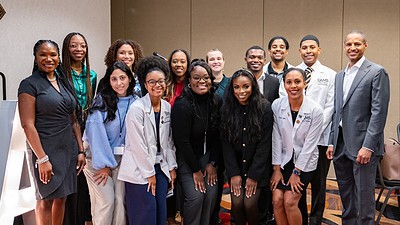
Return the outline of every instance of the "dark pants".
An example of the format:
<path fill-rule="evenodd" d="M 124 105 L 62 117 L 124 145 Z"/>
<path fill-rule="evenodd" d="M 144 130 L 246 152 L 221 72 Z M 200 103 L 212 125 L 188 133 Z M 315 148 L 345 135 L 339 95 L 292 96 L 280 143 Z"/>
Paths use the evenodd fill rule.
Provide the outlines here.
<path fill-rule="evenodd" d="M 374 225 L 375 211 L 375 181 L 377 165 L 380 157 L 376 156 L 373 153 L 369 163 L 362 165 L 356 162 L 354 158 L 350 155 L 343 141 L 342 131 L 339 131 L 339 136 L 333 161 L 338 184 L 341 200 L 343 205 L 342 216 L 342 225 Z"/>
<path fill-rule="evenodd" d="M 166 197 L 168 185 L 168 179 L 162 171 L 159 164 L 155 165 L 156 177 L 156 196 L 152 196 L 151 190 L 147 193 L 148 184 L 133 184 L 125 181 L 125 199 L 129 224 L 130 225 L 165 225 L 167 220 L 167 212 Z"/>
<path fill-rule="evenodd" d="M 327 146 L 318 146 L 319 156 L 317 168 L 313 177 L 310 183 L 311 183 L 312 198 L 310 216 L 310 225 L 321 225 L 325 206 L 326 196 L 326 179 L 328 172 L 330 164 L 330 160 L 327 159 L 326 154 Z M 301 197 L 299 204 L 299 208 L 302 214 L 303 221 L 303 225 L 308 225 L 307 199 L 306 194 Z"/>
<path fill-rule="evenodd" d="M 216 202 L 218 187 L 208 185 L 206 181 L 208 177 L 207 176 L 204 178 L 206 189 L 206 193 L 202 193 L 198 190 L 195 189 L 193 177 L 193 173 L 190 168 L 185 162 L 180 162 L 177 171 L 178 181 L 181 183 L 184 196 L 183 212 L 184 224 L 187 225 L 209 225 L 211 217 L 212 211 L 214 209 Z M 209 154 L 207 154 L 201 158 L 199 162 L 203 171 L 209 160 Z"/>
<path fill-rule="evenodd" d="M 88 187 L 85 175 L 81 172 L 77 177 L 77 193 L 72 194 L 68 196 L 65 207 L 65 211 L 64 220 L 63 224 L 68 225 L 85 225 L 85 221 L 92 221 L 91 212 L 90 199 Z"/>

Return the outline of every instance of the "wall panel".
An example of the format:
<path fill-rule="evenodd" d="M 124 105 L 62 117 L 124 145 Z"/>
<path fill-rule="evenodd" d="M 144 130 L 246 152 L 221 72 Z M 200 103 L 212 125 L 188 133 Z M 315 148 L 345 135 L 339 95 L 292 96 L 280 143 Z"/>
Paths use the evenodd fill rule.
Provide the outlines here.
<path fill-rule="evenodd" d="M 206 53 L 213 48 L 217 48 L 223 52 L 226 61 L 224 74 L 230 76 L 238 69 L 245 66 L 244 56 L 246 51 L 250 46 L 257 45 L 263 46 L 263 0 L 252 0 L 252 5 L 240 0 L 224 0 L 220 1 L 204 0 L 192 1 L 192 36 L 191 41 L 192 49 L 191 53 L 193 58 L 201 58 L 205 59 Z"/>
<path fill-rule="evenodd" d="M 146 55 L 150 55 L 154 50 L 167 57 L 175 48 L 183 48 L 190 51 L 190 1 L 184 0 L 165 1 L 153 0 L 139 0 L 135 1 L 125 1 L 125 38 L 132 39 L 139 42 L 143 47 Z"/>

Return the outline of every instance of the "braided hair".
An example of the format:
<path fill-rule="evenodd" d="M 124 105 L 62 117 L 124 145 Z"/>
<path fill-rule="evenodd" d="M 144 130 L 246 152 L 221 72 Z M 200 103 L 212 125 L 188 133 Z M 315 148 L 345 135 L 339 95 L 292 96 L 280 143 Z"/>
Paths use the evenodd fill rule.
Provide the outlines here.
<path fill-rule="evenodd" d="M 72 81 L 71 66 L 71 62 L 72 58 L 70 54 L 69 47 L 71 40 L 73 36 L 79 36 L 83 38 L 86 46 L 86 53 L 84 58 L 82 62 L 82 64 L 86 64 L 86 75 L 85 73 L 86 81 L 86 93 L 87 105 L 82 107 L 86 107 L 91 105 L 92 104 L 93 96 L 93 91 L 94 87 L 92 87 L 90 77 L 90 72 L 89 53 L 89 49 L 86 38 L 81 33 L 77 32 L 74 32 L 70 33 L 64 38 L 62 50 L 62 58 L 63 66 L 67 79 L 73 83 Z"/>

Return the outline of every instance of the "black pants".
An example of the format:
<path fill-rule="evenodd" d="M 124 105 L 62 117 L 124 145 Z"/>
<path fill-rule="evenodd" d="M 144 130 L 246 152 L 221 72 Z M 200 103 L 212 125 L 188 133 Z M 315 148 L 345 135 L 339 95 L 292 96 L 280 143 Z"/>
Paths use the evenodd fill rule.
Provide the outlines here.
<path fill-rule="evenodd" d="M 330 164 L 330 160 L 327 159 L 326 154 L 327 146 L 318 146 L 319 154 L 318 164 L 313 177 L 310 183 L 311 183 L 312 201 L 311 205 L 310 218 L 310 225 L 321 225 L 325 206 L 326 194 L 326 179 Z M 306 195 L 305 193 L 301 198 L 298 205 L 300 210 L 302 214 L 303 221 L 303 225 L 308 225 L 308 217 Z"/>

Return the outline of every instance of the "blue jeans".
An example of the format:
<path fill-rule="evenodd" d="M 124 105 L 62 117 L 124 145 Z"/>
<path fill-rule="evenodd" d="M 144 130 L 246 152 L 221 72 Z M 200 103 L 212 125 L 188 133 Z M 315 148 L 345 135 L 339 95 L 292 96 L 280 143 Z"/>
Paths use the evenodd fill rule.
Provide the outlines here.
<path fill-rule="evenodd" d="M 167 215 L 166 198 L 168 183 L 169 182 L 167 176 L 163 172 L 159 164 L 155 164 L 156 178 L 156 196 L 153 196 L 151 192 L 147 192 L 148 184 L 136 184 L 125 182 L 125 196 L 128 219 L 130 225 L 166 225 Z"/>

